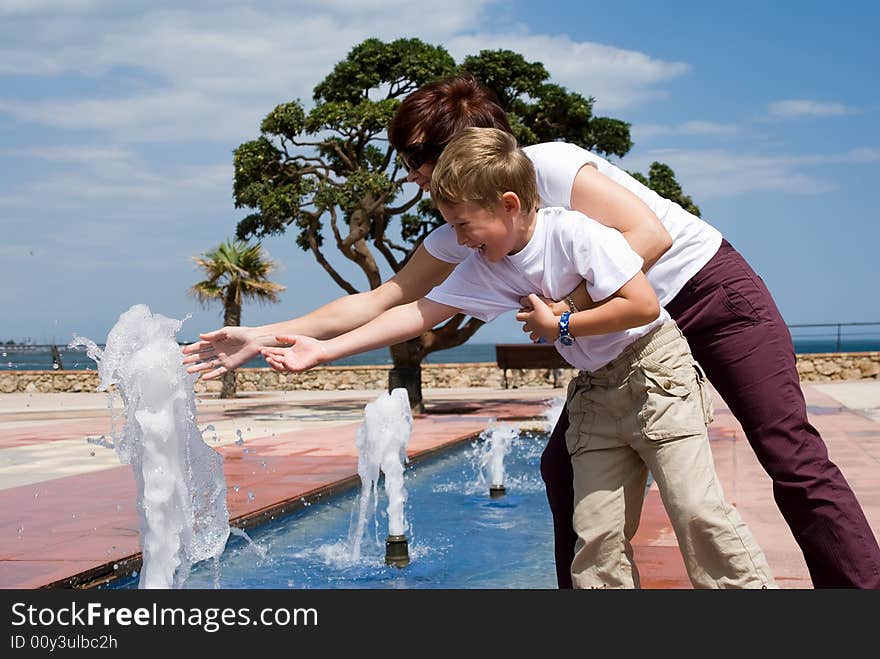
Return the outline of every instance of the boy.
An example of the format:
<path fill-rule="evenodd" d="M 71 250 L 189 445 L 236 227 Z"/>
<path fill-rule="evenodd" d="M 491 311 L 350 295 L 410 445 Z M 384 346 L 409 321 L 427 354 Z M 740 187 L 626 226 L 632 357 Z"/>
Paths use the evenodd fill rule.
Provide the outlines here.
<path fill-rule="evenodd" d="M 431 196 L 447 223 L 454 228 L 459 242 L 475 251 L 446 281 L 420 301 L 391 309 L 360 328 L 324 342 L 302 336 L 277 338 L 289 348 L 265 348 L 261 351 L 273 369 L 301 371 L 326 361 L 410 339 L 461 311 L 486 321 L 520 306 L 520 298 L 527 295 L 531 309 L 521 309 L 517 317 L 535 337 L 555 342 L 560 354 L 581 372 L 570 384 L 568 394 L 570 424 L 566 439 L 574 470 L 576 550 L 571 569 L 575 587 L 638 587 L 639 580 L 630 542 L 637 529 L 648 471 L 653 474 L 668 512 L 693 586 L 704 588 L 775 588 L 765 557 L 735 509 L 726 502 L 716 475 L 707 436 L 711 402 L 704 377 L 678 328 L 663 308 L 641 270 L 642 262 L 620 234 L 576 212 L 557 208 L 539 210 L 534 168 L 509 134 L 490 128 L 472 128 L 460 132 L 445 149 L 432 175 Z M 606 301 L 592 309 L 556 317 L 538 296 L 561 299 L 585 279 L 591 299 Z"/>

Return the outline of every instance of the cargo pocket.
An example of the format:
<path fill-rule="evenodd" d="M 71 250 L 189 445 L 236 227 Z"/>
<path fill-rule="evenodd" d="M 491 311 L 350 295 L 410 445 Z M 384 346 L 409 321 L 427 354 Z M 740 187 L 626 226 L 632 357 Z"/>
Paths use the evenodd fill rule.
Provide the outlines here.
<path fill-rule="evenodd" d="M 695 360 L 694 365 L 703 411 L 706 427 L 714 420 L 714 412 L 712 394 L 710 390 L 707 377 L 702 367 Z"/>
<path fill-rule="evenodd" d="M 644 377 L 644 402 L 639 417 L 645 437 L 652 440 L 666 440 L 692 436 L 704 433 L 706 424 L 702 398 L 694 369 L 683 370 L 679 369 L 674 370 L 659 364 L 643 360 L 639 367 L 639 371 Z"/>
<path fill-rule="evenodd" d="M 565 437 L 566 444 L 569 454 L 572 455 L 586 448 L 586 438 L 588 437 L 596 416 L 595 406 L 584 387 L 579 385 L 578 378 L 574 378 L 570 384 L 567 402 L 567 408 L 569 419 L 569 424 Z"/>

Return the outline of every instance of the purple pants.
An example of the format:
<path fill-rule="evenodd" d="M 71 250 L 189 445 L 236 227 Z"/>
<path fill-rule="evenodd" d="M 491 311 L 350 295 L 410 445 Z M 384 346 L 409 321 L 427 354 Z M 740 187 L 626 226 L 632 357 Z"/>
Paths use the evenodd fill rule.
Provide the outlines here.
<path fill-rule="evenodd" d="M 716 254 L 683 288 L 666 307 L 686 337 L 697 361 L 740 423 L 758 459 L 773 481 L 774 498 L 802 551 L 815 588 L 880 588 L 880 549 L 856 497 L 839 469 L 830 461 L 824 441 L 808 420 L 790 334 L 765 284 L 740 255 L 725 239 Z M 564 409 L 543 452 L 540 465 L 554 522 L 557 579 L 560 588 L 572 588 L 570 570 L 576 537 L 572 527 L 573 503 L 572 467 L 564 438 L 569 419 Z"/>

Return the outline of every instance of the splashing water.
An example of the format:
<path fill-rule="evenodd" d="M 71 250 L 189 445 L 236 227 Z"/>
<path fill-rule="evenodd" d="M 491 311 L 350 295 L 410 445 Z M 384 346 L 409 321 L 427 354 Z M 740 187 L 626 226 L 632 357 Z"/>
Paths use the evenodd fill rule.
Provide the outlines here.
<path fill-rule="evenodd" d="M 234 535 L 244 538 L 250 548 L 262 559 L 266 559 L 268 553 L 266 549 L 255 543 L 245 531 L 237 527 L 230 526 L 230 532 Z"/>
<path fill-rule="evenodd" d="M 143 562 L 138 588 L 178 588 L 183 586 L 194 563 L 221 555 L 230 532 L 222 457 L 205 443 L 197 426 L 193 386 L 197 376 L 185 373 L 176 336 L 183 322 L 152 313 L 147 305 L 135 305 L 121 315 L 109 334 L 103 351 L 91 340 L 76 336 L 69 347 L 84 346 L 89 357 L 96 361 L 101 382 L 98 391 L 108 391 L 114 446 L 121 463 L 131 464 L 137 485 L 137 508 L 139 513 Z M 114 397 L 108 390 L 115 384 L 123 403 L 123 428 L 117 433 L 113 408 Z"/>
<path fill-rule="evenodd" d="M 361 481 L 361 491 L 358 501 L 358 519 L 350 534 L 350 540 L 352 560 L 360 560 L 362 540 L 369 517 L 375 519 L 379 473 L 381 469 L 385 476 L 385 492 L 387 497 L 388 535 L 404 535 L 408 527 L 403 510 L 407 494 L 404 485 L 404 464 L 407 458 L 406 451 L 411 433 L 413 421 L 407 391 L 403 388 L 396 388 L 389 393 L 384 392 L 374 401 L 365 406 L 363 422 L 357 431 L 356 444 L 358 451 L 358 471 Z"/>
<path fill-rule="evenodd" d="M 565 406 L 566 400 L 564 396 L 558 396 L 548 402 L 547 406 L 542 416 L 545 423 L 546 432 L 552 432 Z"/>
<path fill-rule="evenodd" d="M 492 423 L 481 433 L 480 437 L 483 441 L 476 448 L 476 456 L 478 463 L 480 485 L 503 486 L 505 481 L 504 458 L 508 453 L 514 440 L 519 436 L 519 430 L 517 426 L 509 424 L 499 424 Z"/>

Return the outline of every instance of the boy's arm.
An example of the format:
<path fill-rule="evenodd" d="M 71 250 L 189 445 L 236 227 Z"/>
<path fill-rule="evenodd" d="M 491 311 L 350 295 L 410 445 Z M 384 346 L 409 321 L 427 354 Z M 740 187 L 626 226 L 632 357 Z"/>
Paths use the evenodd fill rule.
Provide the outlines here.
<path fill-rule="evenodd" d="M 591 298 L 587 290 L 585 281 L 582 281 L 571 293 L 560 300 L 555 300 L 541 296 L 538 296 L 542 302 L 549 306 L 553 313 L 558 316 L 565 311 L 572 311 L 572 307 L 580 311 L 591 309 L 604 302 L 594 302 Z M 529 297 L 525 296 L 520 298 L 520 303 L 523 308 L 532 308 L 527 298 Z"/>
<path fill-rule="evenodd" d="M 267 325 L 251 327 L 226 327 L 200 335 L 200 340 L 182 348 L 184 356 L 183 362 L 189 373 L 202 373 L 202 379 L 212 379 L 239 367 L 260 354 L 263 347 L 278 346 L 277 336 L 303 335 L 320 338 L 332 338 L 363 325 L 389 308 L 418 300 L 449 276 L 455 265 L 435 258 L 421 245 L 401 271 L 375 289 L 367 292 L 343 296 L 301 317 Z"/>
<path fill-rule="evenodd" d="M 320 340 L 300 335 L 275 337 L 276 341 L 290 347 L 265 347 L 260 351 L 274 370 L 300 372 L 319 364 L 378 348 L 389 346 L 415 337 L 456 314 L 460 310 L 426 299 L 392 308 L 360 327 L 332 339 Z"/>
<path fill-rule="evenodd" d="M 660 313 L 660 306 L 656 295 L 643 272 L 639 272 L 614 293 L 595 308 L 571 314 L 569 318 L 569 332 L 572 337 L 606 334 L 645 325 L 656 319 Z M 520 312 L 516 316 L 517 321 L 524 322 L 523 331 L 529 332 L 532 341 L 540 337 L 551 343 L 559 338 L 558 317 L 536 294 L 528 297 L 531 308 Z"/>
<path fill-rule="evenodd" d="M 412 257 L 400 271 L 375 289 L 366 292 L 343 296 L 299 318 L 255 328 L 264 345 L 270 345 L 276 336 L 303 334 L 323 339 L 329 339 L 365 325 L 390 308 L 420 300 L 434 287 L 444 281 L 455 268 L 455 264 L 442 261 L 432 256 L 421 244 Z"/>

